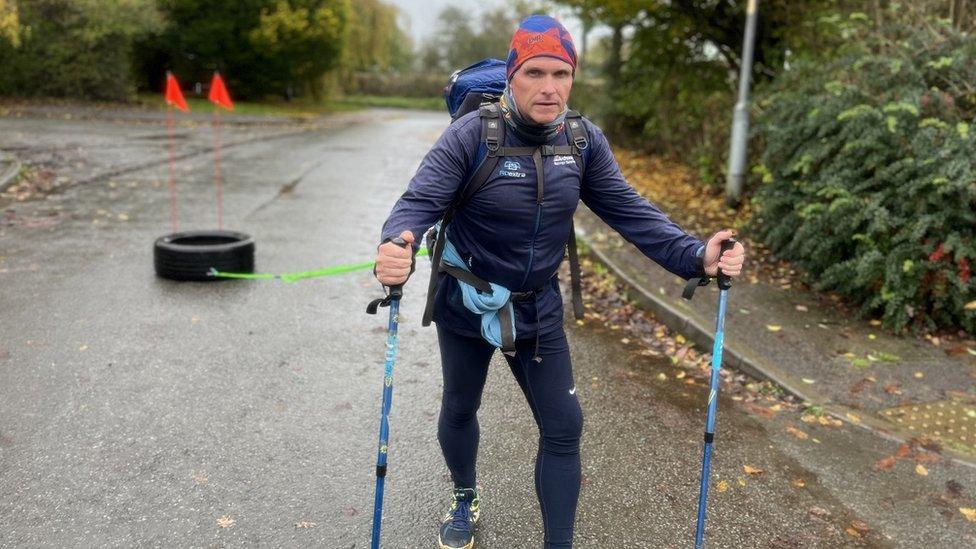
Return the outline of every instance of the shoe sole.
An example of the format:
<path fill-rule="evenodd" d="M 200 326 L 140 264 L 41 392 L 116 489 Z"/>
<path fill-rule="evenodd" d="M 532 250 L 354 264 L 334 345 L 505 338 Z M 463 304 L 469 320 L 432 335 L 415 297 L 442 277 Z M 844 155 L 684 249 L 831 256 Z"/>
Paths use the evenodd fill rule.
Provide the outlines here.
<path fill-rule="evenodd" d="M 461 547 L 451 546 L 444 545 L 441 540 L 440 536 L 438 536 L 438 543 L 439 549 L 474 549 L 474 540 L 473 536 L 469 544 Z"/>

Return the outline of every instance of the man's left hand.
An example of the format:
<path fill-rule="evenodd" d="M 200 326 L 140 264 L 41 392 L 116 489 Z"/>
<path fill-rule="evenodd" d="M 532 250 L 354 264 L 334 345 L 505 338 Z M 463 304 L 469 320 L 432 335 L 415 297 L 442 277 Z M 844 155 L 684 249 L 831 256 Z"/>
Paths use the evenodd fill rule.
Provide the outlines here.
<path fill-rule="evenodd" d="M 741 243 L 736 242 L 733 248 L 721 254 L 721 243 L 735 236 L 735 232 L 729 229 L 717 232 L 706 244 L 703 264 L 705 273 L 710 276 L 716 276 L 719 269 L 727 276 L 735 277 L 740 276 L 745 259 L 745 249 Z"/>

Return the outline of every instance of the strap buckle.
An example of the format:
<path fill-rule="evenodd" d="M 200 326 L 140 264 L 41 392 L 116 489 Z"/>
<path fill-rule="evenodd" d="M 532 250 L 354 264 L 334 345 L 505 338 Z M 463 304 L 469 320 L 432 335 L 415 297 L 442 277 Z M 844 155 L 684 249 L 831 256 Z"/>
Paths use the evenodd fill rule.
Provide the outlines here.
<path fill-rule="evenodd" d="M 555 146 L 550 144 L 540 145 L 540 152 L 542 156 L 555 156 Z"/>
<path fill-rule="evenodd" d="M 588 148 L 588 142 L 586 138 L 581 136 L 574 137 L 574 145 L 581 151 L 582 151 Z"/>

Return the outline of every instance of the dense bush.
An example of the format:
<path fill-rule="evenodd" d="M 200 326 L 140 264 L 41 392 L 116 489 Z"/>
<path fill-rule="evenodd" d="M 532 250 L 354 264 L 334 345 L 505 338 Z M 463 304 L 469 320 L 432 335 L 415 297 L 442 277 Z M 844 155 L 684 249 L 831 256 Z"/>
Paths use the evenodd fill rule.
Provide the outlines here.
<path fill-rule="evenodd" d="M 18 43 L 0 38 L 0 94 L 22 96 L 33 95 L 117 100 L 130 98 L 134 92 L 130 55 L 134 38 L 156 27 L 159 21 L 153 0 L 24 0 L 18 3 L 20 30 Z"/>
<path fill-rule="evenodd" d="M 443 96 L 443 87 L 447 84 L 450 74 L 438 71 L 428 73 L 399 73 L 357 72 L 349 76 L 347 81 L 343 83 L 343 91 L 349 94 L 427 98 Z"/>
<path fill-rule="evenodd" d="M 761 170 L 764 182 L 755 195 L 759 213 L 754 221 L 759 237 L 779 254 L 807 270 L 818 287 L 839 292 L 860 306 L 863 313 L 882 314 L 887 326 L 894 329 L 956 328 L 976 333 L 976 313 L 965 310 L 965 304 L 976 300 L 971 270 L 976 257 L 976 127 L 972 126 L 976 109 L 976 39 L 949 29 L 926 26 L 914 29 L 899 26 L 853 42 L 830 64 L 801 64 L 779 77 L 774 92 L 759 104 L 762 113 L 756 124 L 766 145 Z"/>

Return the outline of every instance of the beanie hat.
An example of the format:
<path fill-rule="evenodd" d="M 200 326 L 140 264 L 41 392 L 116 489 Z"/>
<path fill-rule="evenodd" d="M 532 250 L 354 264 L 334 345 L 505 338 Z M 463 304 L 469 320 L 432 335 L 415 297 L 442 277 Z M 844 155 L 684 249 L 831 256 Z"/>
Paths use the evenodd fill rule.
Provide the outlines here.
<path fill-rule="evenodd" d="M 543 56 L 550 57 L 564 61 L 572 66 L 574 73 L 577 65 L 577 54 L 570 34 L 561 23 L 552 17 L 541 15 L 532 15 L 521 22 L 512 39 L 507 60 L 507 79 L 511 80 L 512 76 L 524 62 L 532 58 Z"/>

